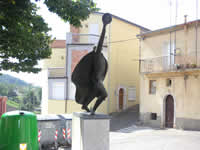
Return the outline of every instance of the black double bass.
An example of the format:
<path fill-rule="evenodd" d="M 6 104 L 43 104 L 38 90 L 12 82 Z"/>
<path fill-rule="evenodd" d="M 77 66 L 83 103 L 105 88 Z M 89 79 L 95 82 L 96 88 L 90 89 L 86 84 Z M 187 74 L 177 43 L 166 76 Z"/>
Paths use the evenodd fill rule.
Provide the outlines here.
<path fill-rule="evenodd" d="M 108 68 L 108 64 L 107 61 L 102 53 L 102 49 L 105 35 L 106 31 L 106 25 L 110 23 L 111 23 L 112 19 L 111 14 L 107 13 L 103 15 L 102 19 L 103 23 L 103 27 L 102 31 L 97 47 L 94 47 L 92 51 L 83 57 L 80 61 L 76 66 L 72 74 L 72 81 L 75 85 L 76 86 L 76 90 L 75 99 L 77 103 L 82 105 L 82 109 L 86 110 L 87 112 L 91 112 L 91 114 L 94 114 L 96 110 L 102 102 L 106 99 L 107 95 L 106 89 L 105 88 L 103 84 Z M 88 106 L 92 100 L 97 97 L 96 103 L 95 103 L 93 108 L 90 110 Z"/>

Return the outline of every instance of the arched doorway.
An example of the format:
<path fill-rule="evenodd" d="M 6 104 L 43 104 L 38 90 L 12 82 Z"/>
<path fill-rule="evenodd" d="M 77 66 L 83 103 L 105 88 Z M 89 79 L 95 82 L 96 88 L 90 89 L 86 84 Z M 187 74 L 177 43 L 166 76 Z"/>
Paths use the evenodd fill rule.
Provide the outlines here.
<path fill-rule="evenodd" d="M 119 91 L 119 110 L 123 110 L 124 102 L 123 104 L 124 100 L 124 92 L 123 88 L 120 88 Z"/>
<path fill-rule="evenodd" d="M 172 96 L 170 95 L 169 94 L 166 98 L 165 113 L 165 127 L 168 128 L 173 128 L 174 122 L 174 100 Z"/>

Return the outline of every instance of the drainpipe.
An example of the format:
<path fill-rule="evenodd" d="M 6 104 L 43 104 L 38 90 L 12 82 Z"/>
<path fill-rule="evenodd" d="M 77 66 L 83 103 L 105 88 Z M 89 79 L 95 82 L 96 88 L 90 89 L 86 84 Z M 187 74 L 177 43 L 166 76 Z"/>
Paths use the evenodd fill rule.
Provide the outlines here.
<path fill-rule="evenodd" d="M 196 56 L 196 66 L 198 62 L 197 58 L 198 59 L 197 55 L 198 57 L 198 0 L 196 0 L 196 17 L 195 30 L 196 33 L 195 38 L 195 42 Z"/>
<path fill-rule="evenodd" d="M 68 61 L 68 50 L 67 37 L 66 39 L 66 54 L 65 52 L 66 57 L 65 64 L 66 62 L 65 67 L 65 73 L 66 79 L 66 83 L 65 83 L 66 85 L 65 88 L 66 86 L 65 91 L 65 113 L 67 113 L 67 105 L 68 91 L 68 78 L 67 74 L 68 66 L 67 67 Z"/>
<path fill-rule="evenodd" d="M 172 63 L 171 64 L 172 60 L 171 60 L 171 57 L 173 57 L 172 54 L 174 55 L 174 50 L 172 50 L 172 32 L 170 32 L 170 53 L 168 57 L 170 57 L 170 70 L 174 68 L 172 67 Z M 174 49 L 175 49 L 176 46 L 175 45 L 176 45 L 176 29 L 174 34 Z M 173 52 L 173 53 L 172 53 Z"/>
<path fill-rule="evenodd" d="M 142 42 L 142 37 L 140 37 L 139 40 L 139 89 L 138 87 L 139 93 L 138 91 L 139 95 L 138 97 L 139 109 L 139 120 L 141 121 L 140 117 L 141 119 L 140 109 L 141 105 L 140 104 L 141 100 L 141 96 L 140 92 L 141 92 L 140 88 L 141 76 L 141 60 L 142 62 L 141 57 L 141 52 L 142 54 L 141 50 L 142 46 L 141 48 Z M 140 30 L 140 35 L 142 32 L 140 28 Z"/>
<path fill-rule="evenodd" d="M 195 43 L 196 55 L 196 66 L 198 62 L 197 58 L 198 60 L 198 20 L 196 21 L 195 30 L 196 34 L 195 37 L 196 35 L 195 39 Z"/>
<path fill-rule="evenodd" d="M 141 37 L 137 39 L 139 39 L 139 75 L 141 72 Z M 142 33 L 140 30 L 140 35 Z"/>
<path fill-rule="evenodd" d="M 184 61 L 186 64 L 189 63 L 187 59 L 188 50 L 187 49 L 187 15 L 183 16 L 185 17 L 184 30 L 185 42 L 184 40 L 185 46 L 185 60 Z M 183 114 L 185 117 L 185 103 L 186 99 L 187 87 L 187 82 L 188 76 L 186 75 L 185 74 L 183 80 L 184 78 L 184 86 L 185 90 L 183 95 L 184 95 L 183 101 L 182 106 L 183 104 Z"/>
<path fill-rule="evenodd" d="M 71 25 L 70 28 L 70 32 L 66 34 L 71 34 L 68 36 L 66 35 L 66 57 L 65 64 L 66 62 L 65 67 L 66 71 L 65 69 L 66 82 L 65 97 L 65 113 L 67 113 L 67 105 L 69 97 L 69 88 L 68 90 L 69 86 L 69 68 L 68 63 L 70 59 L 69 58 L 69 44 L 73 43 L 72 42 L 72 38 Z"/>
<path fill-rule="evenodd" d="M 110 71 L 111 67 L 108 67 L 108 91 L 107 106 L 107 112 L 109 115 L 110 111 L 110 95 L 111 97 L 110 90 L 111 92 L 110 87 L 110 78 L 111 80 L 110 75 Z M 108 50 L 108 60 L 109 64 L 111 61 L 110 54 L 111 54 L 110 41 L 111 43 L 110 37 L 111 39 L 111 23 L 109 26 L 109 35 Z"/>
<path fill-rule="evenodd" d="M 195 42 L 196 54 L 196 65 L 198 65 L 198 59 L 197 61 L 198 57 L 198 0 L 196 0 L 196 22 L 195 26 L 196 32 L 196 42 L 195 40 L 196 44 Z"/>
<path fill-rule="evenodd" d="M 187 15 L 185 15 L 184 18 L 185 18 L 184 27 L 184 33 L 185 39 L 184 43 L 185 53 L 185 60 L 184 61 L 186 65 L 188 62 L 187 57 L 188 53 L 187 42 Z"/>

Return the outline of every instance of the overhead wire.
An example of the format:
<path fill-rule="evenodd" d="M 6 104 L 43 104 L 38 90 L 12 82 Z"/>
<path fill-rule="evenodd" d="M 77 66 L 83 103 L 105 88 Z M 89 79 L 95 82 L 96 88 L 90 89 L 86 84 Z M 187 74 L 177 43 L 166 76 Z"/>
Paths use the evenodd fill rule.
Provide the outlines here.
<path fill-rule="evenodd" d="M 112 43 L 120 43 L 129 41 L 134 40 L 138 40 L 138 38 L 133 38 L 124 40 L 114 41 L 108 42 L 109 44 Z"/>

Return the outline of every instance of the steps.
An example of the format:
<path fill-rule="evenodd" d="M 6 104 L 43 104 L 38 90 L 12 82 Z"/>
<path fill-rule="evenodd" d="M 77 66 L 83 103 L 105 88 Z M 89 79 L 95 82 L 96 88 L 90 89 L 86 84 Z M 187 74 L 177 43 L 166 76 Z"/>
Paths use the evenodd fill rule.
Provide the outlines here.
<path fill-rule="evenodd" d="M 123 128 L 126 128 L 133 125 L 137 123 L 139 118 L 139 105 L 137 105 L 135 106 L 130 108 L 124 111 L 120 112 L 115 112 L 111 114 L 112 118 L 110 121 L 110 130 L 113 131 L 119 130 Z"/>

